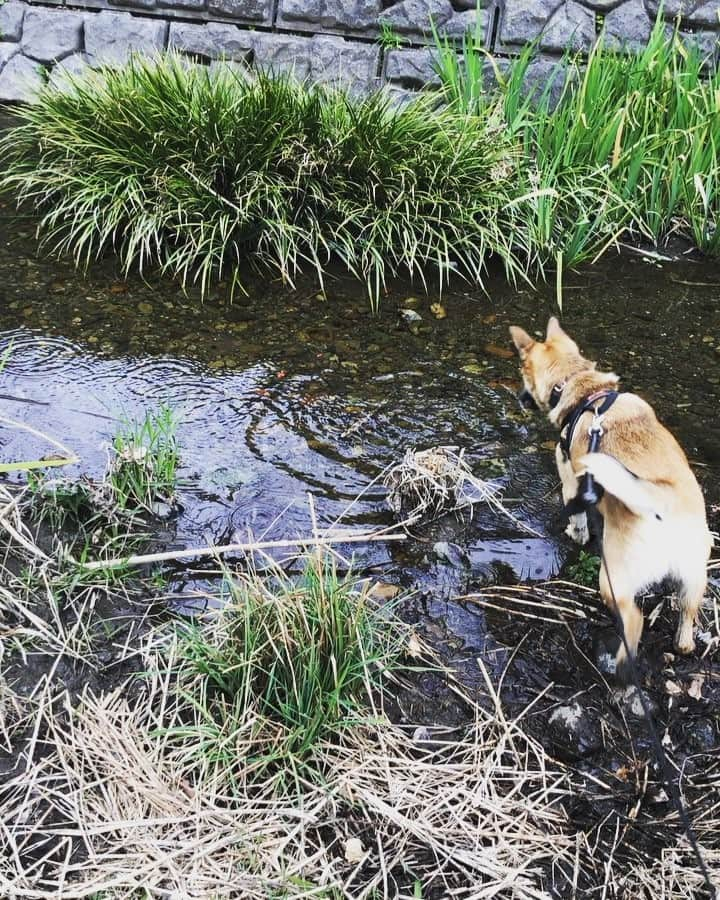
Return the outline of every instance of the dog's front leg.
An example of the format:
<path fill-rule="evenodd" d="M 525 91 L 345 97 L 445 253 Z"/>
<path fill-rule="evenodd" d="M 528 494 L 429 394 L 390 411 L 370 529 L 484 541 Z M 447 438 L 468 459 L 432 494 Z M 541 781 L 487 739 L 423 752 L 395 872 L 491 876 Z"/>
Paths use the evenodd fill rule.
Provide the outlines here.
<path fill-rule="evenodd" d="M 570 461 L 564 458 L 560 444 L 558 442 L 555 453 L 557 469 L 561 480 L 563 502 L 565 506 L 575 497 L 578 489 L 578 480 Z M 581 545 L 588 544 L 590 537 L 586 512 L 570 515 L 565 532 L 572 540 Z"/>

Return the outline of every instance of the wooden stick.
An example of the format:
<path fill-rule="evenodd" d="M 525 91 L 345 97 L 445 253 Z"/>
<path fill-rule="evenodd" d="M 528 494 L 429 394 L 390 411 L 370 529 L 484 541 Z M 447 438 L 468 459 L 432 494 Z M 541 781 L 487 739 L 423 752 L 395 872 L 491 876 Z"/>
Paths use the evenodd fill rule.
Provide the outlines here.
<path fill-rule="evenodd" d="M 293 547 L 304 545 L 327 546 L 340 543 L 357 543 L 379 541 L 402 541 L 408 539 L 405 534 L 378 532 L 367 534 L 349 533 L 323 537 L 240 543 L 194 548 L 186 548 L 179 550 L 132 556 L 125 558 L 117 558 L 105 561 L 99 560 L 79 564 L 84 570 L 92 570 L 116 568 L 123 566 L 136 566 L 148 563 L 167 561 L 189 557 L 214 556 L 234 552 L 251 552 L 270 549 Z"/>

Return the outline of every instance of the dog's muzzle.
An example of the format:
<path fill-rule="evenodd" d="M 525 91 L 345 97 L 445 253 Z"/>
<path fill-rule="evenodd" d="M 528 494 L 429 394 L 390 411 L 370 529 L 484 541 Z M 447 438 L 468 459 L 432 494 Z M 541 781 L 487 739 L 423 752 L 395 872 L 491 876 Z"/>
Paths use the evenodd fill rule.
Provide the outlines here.
<path fill-rule="evenodd" d="M 518 400 L 523 408 L 533 410 L 537 410 L 538 406 L 532 395 L 524 386 L 518 396 Z"/>

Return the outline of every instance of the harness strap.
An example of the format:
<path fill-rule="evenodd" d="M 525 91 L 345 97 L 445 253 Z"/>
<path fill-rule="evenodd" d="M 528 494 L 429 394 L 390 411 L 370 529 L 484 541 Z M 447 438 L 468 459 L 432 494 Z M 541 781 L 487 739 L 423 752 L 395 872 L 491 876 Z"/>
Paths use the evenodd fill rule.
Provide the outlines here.
<path fill-rule="evenodd" d="M 594 393 L 583 400 L 566 415 L 561 425 L 564 435 L 561 431 L 560 445 L 564 460 L 568 461 L 575 428 L 585 412 L 592 411 L 595 417 L 589 431 L 588 453 L 598 452 L 603 431 L 598 421 L 617 399 L 619 392 L 612 390 L 603 390 Z M 589 507 L 596 507 L 602 498 L 604 491 L 603 487 L 596 483 L 592 475 L 588 471 L 581 477 L 576 494 L 565 506 L 563 512 L 566 517 L 588 511 Z"/>
<path fill-rule="evenodd" d="M 607 412 L 619 395 L 619 391 L 606 389 L 594 393 L 580 401 L 563 419 L 561 427 L 560 447 L 565 460 L 569 459 L 571 447 L 575 429 L 580 419 L 585 412 L 592 411 L 595 415 L 600 416 Z M 602 400 L 599 406 L 595 405 Z"/>

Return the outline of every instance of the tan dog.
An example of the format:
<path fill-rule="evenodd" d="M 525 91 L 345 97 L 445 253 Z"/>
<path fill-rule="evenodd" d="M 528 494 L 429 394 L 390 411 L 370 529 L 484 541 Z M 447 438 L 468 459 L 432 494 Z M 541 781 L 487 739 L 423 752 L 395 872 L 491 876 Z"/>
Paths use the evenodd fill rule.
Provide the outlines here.
<path fill-rule="evenodd" d="M 565 505 L 577 495 L 579 477 L 588 470 L 605 491 L 597 507 L 604 520 L 603 549 L 612 587 L 602 565 L 599 588 L 604 604 L 613 609 L 613 591 L 631 654 L 635 655 L 643 627 L 643 616 L 634 599 L 642 589 L 669 577 L 678 585 L 681 613 L 674 643 L 680 654 L 694 651 L 693 625 L 706 588 L 706 569 L 712 543 L 702 493 L 681 447 L 667 429 L 660 424 L 649 404 L 633 393 L 621 393 L 600 419 L 603 432 L 598 452 L 588 453 L 588 432 L 595 415 L 593 409 L 586 410 L 577 421 L 567 457 L 558 443 L 556 458 Z M 524 390 L 561 430 L 561 440 L 566 434 L 568 417 L 589 398 L 597 410 L 605 392 L 617 389 L 618 375 L 596 371 L 596 364 L 585 359 L 554 317 L 549 320 L 545 342 L 536 341 L 522 329 L 512 325 L 510 332 L 521 359 Z M 566 532 L 581 545 L 589 540 L 586 513 L 573 514 Z M 622 643 L 616 658 L 619 678 L 625 677 L 626 654 Z"/>

